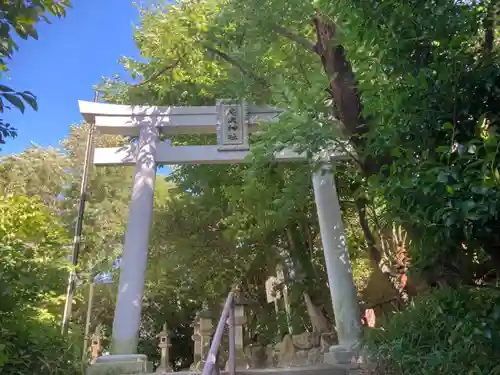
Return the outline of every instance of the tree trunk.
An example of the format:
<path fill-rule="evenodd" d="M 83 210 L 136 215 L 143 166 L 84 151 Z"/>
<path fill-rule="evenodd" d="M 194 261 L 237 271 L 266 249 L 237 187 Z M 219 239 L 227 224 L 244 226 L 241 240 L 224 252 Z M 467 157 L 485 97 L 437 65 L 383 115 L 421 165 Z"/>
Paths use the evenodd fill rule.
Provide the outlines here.
<path fill-rule="evenodd" d="M 366 147 L 366 142 L 363 136 L 369 131 L 369 125 L 362 114 L 362 107 L 360 95 L 355 77 L 351 65 L 346 56 L 345 51 L 343 46 L 336 42 L 337 27 L 332 21 L 324 19 L 318 10 L 314 19 L 317 39 L 317 43 L 314 49 L 316 53 L 320 56 L 325 73 L 330 79 L 330 87 L 334 101 L 332 108 L 332 113 L 343 125 L 345 135 L 349 137 L 352 143 L 361 159 L 360 163 L 362 171 L 367 175 L 372 175 L 380 172 L 382 165 L 387 165 L 392 163 L 392 158 L 389 156 L 377 159 L 369 155 L 364 156 Z"/>
<path fill-rule="evenodd" d="M 390 260 L 377 245 L 377 242 L 373 233 L 369 225 L 368 219 L 366 215 L 366 203 L 364 199 L 358 198 L 356 201 L 356 205 L 359 221 L 367 243 L 369 257 L 375 267 L 378 267 L 389 281 L 397 293 L 399 298 L 402 302 L 406 302 L 409 298 L 408 294 L 401 281 L 402 273 L 397 269 L 402 267 L 393 267 Z"/>
<path fill-rule="evenodd" d="M 351 65 L 346 56 L 343 46 L 336 42 L 337 27 L 332 21 L 324 19 L 318 10 L 314 21 L 316 30 L 317 42 L 315 51 L 321 58 L 324 70 L 330 79 L 330 85 L 334 103 L 332 110 L 334 116 L 342 122 L 346 134 L 350 139 L 355 148 L 357 153 L 362 159 L 360 163 L 362 171 L 365 175 L 371 175 L 379 173 L 383 165 L 392 164 L 392 157 L 385 157 L 378 160 L 368 155 L 364 157 L 366 145 L 363 136 L 369 131 L 369 127 L 362 114 L 362 107 L 360 95 Z M 383 255 L 371 230 L 366 215 L 366 203 L 358 199 L 356 203 L 360 224 L 367 242 L 369 257 L 376 266 L 380 268 L 394 287 L 400 297 L 404 302 L 409 298 L 401 283 L 401 274 L 393 270 L 387 259 Z"/>

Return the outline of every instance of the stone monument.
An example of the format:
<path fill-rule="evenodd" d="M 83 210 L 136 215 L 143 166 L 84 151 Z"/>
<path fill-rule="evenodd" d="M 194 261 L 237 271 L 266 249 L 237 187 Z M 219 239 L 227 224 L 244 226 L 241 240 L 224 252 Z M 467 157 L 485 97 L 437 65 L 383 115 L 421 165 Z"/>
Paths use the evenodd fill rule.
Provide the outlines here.
<path fill-rule="evenodd" d="M 194 342 L 194 349 L 193 362 L 190 368 L 193 371 L 200 371 L 203 369 L 203 365 L 208 355 L 210 348 L 212 334 L 214 333 L 213 319 L 213 315 L 206 305 L 204 305 L 201 311 L 197 314 L 193 323 L 193 334 L 192 338 Z"/>

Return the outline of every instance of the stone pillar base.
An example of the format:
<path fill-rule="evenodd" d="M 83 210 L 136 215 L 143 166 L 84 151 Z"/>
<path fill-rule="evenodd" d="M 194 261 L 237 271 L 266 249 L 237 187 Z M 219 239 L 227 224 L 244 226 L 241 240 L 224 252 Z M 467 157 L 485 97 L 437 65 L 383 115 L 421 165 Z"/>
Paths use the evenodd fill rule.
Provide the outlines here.
<path fill-rule="evenodd" d="M 344 346 L 338 345 L 334 345 L 329 348 L 329 351 L 323 354 L 323 363 L 328 364 L 335 365 L 356 364 L 359 354 L 358 350 L 352 347 L 348 348 Z"/>
<path fill-rule="evenodd" d="M 199 372 L 203 370 L 203 368 L 205 361 L 201 360 L 200 361 L 194 362 L 191 365 L 189 370 L 192 372 Z"/>
<path fill-rule="evenodd" d="M 161 374 L 165 373 L 169 373 L 173 372 L 173 369 L 169 366 L 165 367 L 161 366 L 157 368 L 155 372 L 157 373 L 161 373 Z"/>
<path fill-rule="evenodd" d="M 245 358 L 241 359 L 237 357 L 236 360 L 236 370 L 247 370 L 247 364 Z M 225 363 L 224 367 L 224 371 L 229 371 L 229 358 Z"/>
<path fill-rule="evenodd" d="M 125 375 L 130 374 L 153 373 L 153 367 L 152 362 L 147 362 L 147 355 L 134 354 L 129 355 L 111 355 L 99 357 L 94 364 L 90 365 L 85 371 L 85 375 Z"/>

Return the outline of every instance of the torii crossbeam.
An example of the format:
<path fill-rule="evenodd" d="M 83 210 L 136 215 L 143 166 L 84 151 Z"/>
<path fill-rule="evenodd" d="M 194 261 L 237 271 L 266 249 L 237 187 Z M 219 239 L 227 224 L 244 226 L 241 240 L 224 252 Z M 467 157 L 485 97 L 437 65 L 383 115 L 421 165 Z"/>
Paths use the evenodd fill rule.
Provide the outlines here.
<path fill-rule="evenodd" d="M 228 101 L 220 101 L 217 106 L 181 107 L 155 107 L 116 105 L 91 102 L 79 101 L 80 110 L 86 121 L 94 125 L 101 134 L 113 134 L 125 136 L 139 136 L 140 124 L 149 123 L 155 123 L 159 135 L 200 134 L 216 134 L 218 129 L 222 130 L 220 124 L 224 117 L 221 113 L 222 107 Z M 230 102 L 231 106 L 225 105 L 225 109 L 235 109 L 239 111 L 245 111 L 243 115 L 243 124 L 238 132 L 232 134 L 239 137 L 228 144 L 227 136 L 224 144 L 224 133 L 218 136 L 219 145 L 187 146 L 173 146 L 167 141 L 157 143 L 155 160 L 157 165 L 190 164 L 229 164 L 242 163 L 248 161 L 247 157 L 250 153 L 248 134 L 258 130 L 259 124 L 267 124 L 276 122 L 283 111 L 272 107 L 250 106 L 240 103 Z M 130 145 L 126 147 L 101 148 L 95 149 L 94 165 L 136 165 L 137 145 Z M 289 149 L 285 149 L 275 154 L 276 161 L 285 162 L 306 161 L 306 155 L 301 155 Z M 331 161 L 347 157 L 344 152 L 336 151 L 325 157 Z"/>

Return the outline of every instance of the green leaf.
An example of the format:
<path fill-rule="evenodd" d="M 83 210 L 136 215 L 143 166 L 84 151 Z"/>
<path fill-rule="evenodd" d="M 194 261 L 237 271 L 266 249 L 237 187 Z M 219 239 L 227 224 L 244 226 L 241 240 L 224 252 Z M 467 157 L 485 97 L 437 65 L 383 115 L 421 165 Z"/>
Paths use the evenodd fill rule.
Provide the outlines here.
<path fill-rule="evenodd" d="M 6 99 L 23 113 L 24 113 L 25 109 L 25 105 L 21 99 L 17 96 L 14 94 L 2 93 L 1 95 L 5 97 Z"/>
<path fill-rule="evenodd" d="M 30 36 L 36 40 L 38 40 L 38 33 L 34 27 L 30 25 L 28 26 L 26 26 L 26 31 Z"/>
<path fill-rule="evenodd" d="M 445 122 L 442 127 L 442 129 L 447 130 L 452 130 L 454 127 L 452 123 L 450 122 Z"/>
<path fill-rule="evenodd" d="M 439 153 L 449 153 L 450 151 L 450 147 L 448 146 L 438 146 L 436 150 Z"/>
<path fill-rule="evenodd" d="M 462 201 L 461 208 L 465 213 L 466 214 L 471 210 L 476 207 L 476 203 L 472 200 L 468 200 L 463 202 Z"/>
<path fill-rule="evenodd" d="M 438 175 L 437 180 L 442 183 L 447 183 L 449 179 L 449 173 L 445 171 L 441 171 Z"/>
<path fill-rule="evenodd" d="M 0 91 L 9 93 L 10 92 L 14 92 L 14 90 L 9 87 L 4 85 L 0 85 Z"/>
<path fill-rule="evenodd" d="M 35 95 L 28 91 L 25 91 L 18 94 L 22 96 L 22 97 L 35 111 L 38 110 L 38 106 L 37 102 L 36 97 Z"/>

